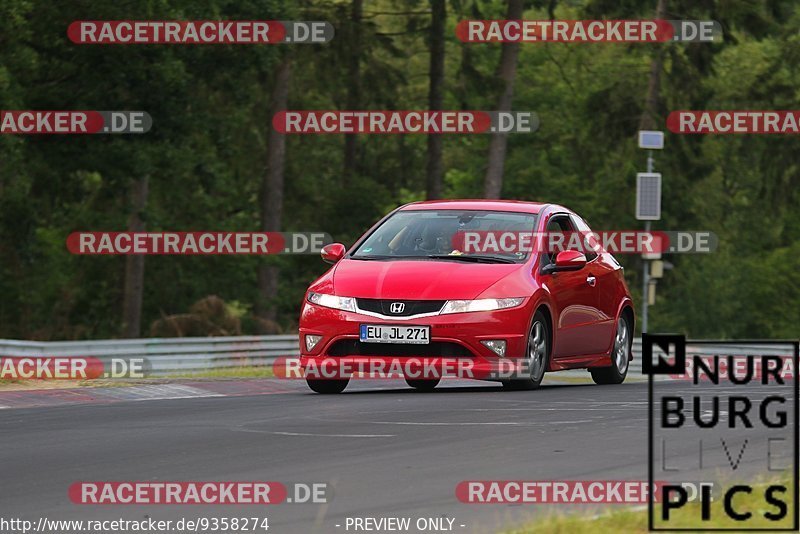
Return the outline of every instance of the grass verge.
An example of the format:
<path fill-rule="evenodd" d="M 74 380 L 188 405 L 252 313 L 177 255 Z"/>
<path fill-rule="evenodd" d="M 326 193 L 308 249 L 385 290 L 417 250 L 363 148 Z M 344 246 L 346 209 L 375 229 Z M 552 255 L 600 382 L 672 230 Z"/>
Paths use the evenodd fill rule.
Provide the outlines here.
<path fill-rule="evenodd" d="M 771 482 L 754 482 L 752 494 L 739 493 L 732 500 L 732 507 L 741 513 L 748 511 L 754 516 L 745 523 L 739 522 L 729 517 L 724 511 L 722 495 L 718 495 L 720 486 L 716 484 L 714 500 L 711 505 L 711 520 L 701 522 L 701 505 L 697 502 L 693 502 L 671 512 L 669 523 L 662 522 L 656 517 L 656 528 L 678 528 L 682 529 L 715 528 L 735 529 L 740 528 L 742 532 L 754 529 L 776 528 L 791 529 L 793 525 L 793 503 L 794 495 L 791 477 L 783 477 Z M 590 534 L 648 533 L 648 517 L 646 504 L 644 509 L 631 510 L 630 508 L 614 509 L 599 515 L 551 515 L 521 527 L 504 531 L 507 534 L 545 533 L 550 534 Z M 786 486 L 786 493 L 774 495 L 786 504 L 788 512 L 786 517 L 779 521 L 772 521 L 764 517 L 765 512 L 777 513 L 777 508 L 764 500 L 764 491 L 772 484 Z M 661 509 L 657 504 L 654 511 L 658 515 Z M 726 483 L 723 487 L 728 488 L 733 484 Z"/>
<path fill-rule="evenodd" d="M 184 373 L 176 373 L 158 376 L 161 378 L 270 378 L 274 377 L 272 366 L 242 366 L 240 367 L 235 367 L 212 369 L 203 371 Z"/>
<path fill-rule="evenodd" d="M 243 366 L 184 373 L 176 373 L 131 381 L 123 379 L 68 380 L 42 379 L 0 379 L 0 391 L 16 391 L 58 389 L 68 389 L 86 387 L 121 387 L 145 384 L 152 381 L 153 383 L 167 381 L 175 379 L 252 378 L 269 378 L 274 377 L 272 368 L 264 366 Z"/>

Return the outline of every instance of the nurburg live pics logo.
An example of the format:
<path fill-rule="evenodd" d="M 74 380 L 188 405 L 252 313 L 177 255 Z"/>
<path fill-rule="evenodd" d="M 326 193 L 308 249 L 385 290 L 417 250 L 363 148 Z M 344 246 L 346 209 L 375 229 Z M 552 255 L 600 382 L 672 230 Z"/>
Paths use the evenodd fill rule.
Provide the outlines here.
<path fill-rule="evenodd" d="M 684 335 L 642 334 L 642 372 L 648 376 L 648 483 L 687 475 L 718 477 L 722 482 L 716 496 L 706 487 L 698 497 L 699 506 L 688 506 L 687 491 L 677 482 L 662 482 L 657 496 L 648 495 L 648 529 L 652 531 L 798 531 L 799 522 L 798 477 L 798 454 L 800 437 L 798 433 L 798 358 L 800 342 L 787 340 L 727 341 L 687 341 Z M 682 376 L 682 381 L 655 380 L 655 375 Z M 718 501 L 720 505 L 712 507 L 712 501 Z"/>

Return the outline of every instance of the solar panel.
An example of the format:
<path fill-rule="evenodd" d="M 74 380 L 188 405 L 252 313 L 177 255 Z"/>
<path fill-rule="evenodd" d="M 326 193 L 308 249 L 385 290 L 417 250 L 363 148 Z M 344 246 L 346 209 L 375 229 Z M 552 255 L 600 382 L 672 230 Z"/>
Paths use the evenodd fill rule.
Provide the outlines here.
<path fill-rule="evenodd" d="M 637 220 L 659 220 L 661 217 L 661 173 L 637 173 L 637 191 L 636 214 Z"/>
<path fill-rule="evenodd" d="M 643 130 L 639 132 L 639 148 L 650 149 L 664 149 L 664 134 L 660 131 L 649 131 Z"/>

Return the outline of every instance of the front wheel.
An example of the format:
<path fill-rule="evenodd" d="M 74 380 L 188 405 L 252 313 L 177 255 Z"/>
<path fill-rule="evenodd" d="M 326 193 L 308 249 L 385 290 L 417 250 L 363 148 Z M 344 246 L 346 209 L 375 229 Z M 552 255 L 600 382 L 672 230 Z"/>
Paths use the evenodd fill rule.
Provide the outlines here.
<path fill-rule="evenodd" d="M 533 390 L 539 387 L 543 379 L 549 360 L 549 342 L 550 336 L 547 323 L 542 312 L 538 310 L 534 316 L 532 327 L 529 334 L 526 353 L 523 363 L 523 369 L 527 371 L 527 377 L 504 381 L 503 385 L 506 389 L 517 390 Z"/>
<path fill-rule="evenodd" d="M 628 320 L 625 316 L 621 316 L 617 322 L 617 328 L 614 340 L 614 345 L 610 354 L 612 366 L 608 367 L 589 369 L 594 382 L 601 385 L 620 384 L 624 381 L 629 367 L 631 340 L 631 328 Z"/>
<path fill-rule="evenodd" d="M 419 379 L 405 378 L 406 383 L 411 387 L 418 391 L 427 392 L 433 391 L 435 387 L 440 383 L 440 379 Z"/>
<path fill-rule="evenodd" d="M 349 379 L 340 380 L 342 379 L 333 380 L 335 379 L 328 380 L 326 379 L 306 379 L 310 389 L 317 393 L 324 394 L 337 394 L 342 392 L 347 386 L 349 382 Z"/>

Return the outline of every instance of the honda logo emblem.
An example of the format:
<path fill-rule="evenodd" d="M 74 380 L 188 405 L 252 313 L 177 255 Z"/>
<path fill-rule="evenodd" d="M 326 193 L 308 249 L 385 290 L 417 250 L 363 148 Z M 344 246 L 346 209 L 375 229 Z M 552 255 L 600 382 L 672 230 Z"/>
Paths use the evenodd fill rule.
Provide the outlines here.
<path fill-rule="evenodd" d="M 394 314 L 399 314 L 403 312 L 405 308 L 405 303 L 401 302 L 394 302 L 390 304 L 390 312 Z"/>

